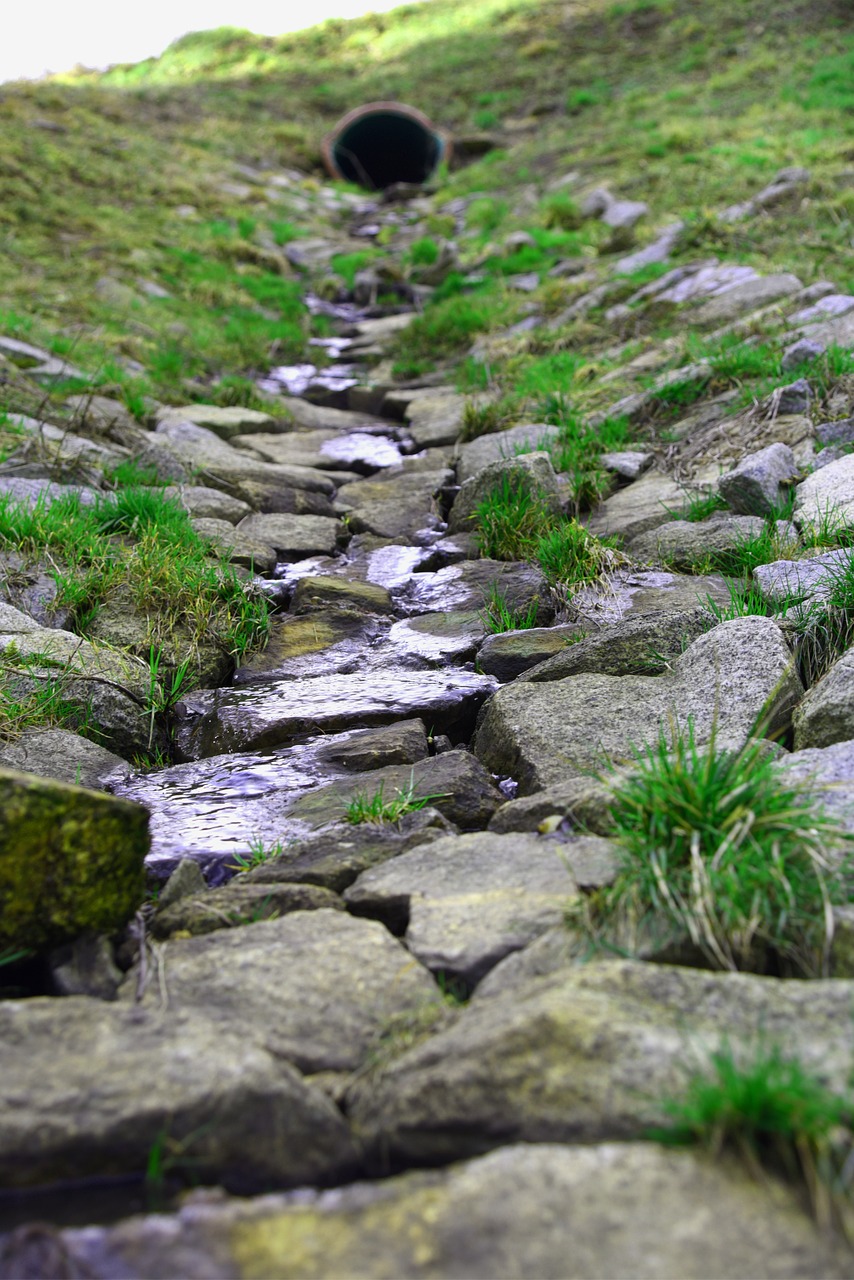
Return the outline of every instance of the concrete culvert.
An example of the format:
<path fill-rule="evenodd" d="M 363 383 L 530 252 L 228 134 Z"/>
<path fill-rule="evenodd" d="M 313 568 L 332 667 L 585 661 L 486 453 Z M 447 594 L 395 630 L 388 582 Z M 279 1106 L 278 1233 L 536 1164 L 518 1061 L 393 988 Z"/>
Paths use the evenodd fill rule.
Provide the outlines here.
<path fill-rule="evenodd" d="M 448 158 L 450 142 L 425 115 L 416 109 L 398 102 L 377 102 L 364 105 L 345 115 L 323 141 L 323 159 L 331 175 L 373 190 L 384 189 L 396 183 L 421 184 L 430 178 L 442 159 Z"/>

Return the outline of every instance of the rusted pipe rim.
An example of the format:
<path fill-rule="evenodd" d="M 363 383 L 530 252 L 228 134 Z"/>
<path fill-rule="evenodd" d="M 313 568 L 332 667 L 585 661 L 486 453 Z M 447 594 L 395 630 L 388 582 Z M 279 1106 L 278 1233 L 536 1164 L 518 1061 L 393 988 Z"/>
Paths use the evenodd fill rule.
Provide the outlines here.
<path fill-rule="evenodd" d="M 427 116 L 416 108 L 394 101 L 382 101 L 365 104 L 346 113 L 322 141 L 322 157 L 331 177 L 353 182 L 372 190 L 382 189 L 396 182 L 420 183 L 428 179 L 442 160 L 449 158 L 451 147 L 450 138 L 437 128 Z"/>

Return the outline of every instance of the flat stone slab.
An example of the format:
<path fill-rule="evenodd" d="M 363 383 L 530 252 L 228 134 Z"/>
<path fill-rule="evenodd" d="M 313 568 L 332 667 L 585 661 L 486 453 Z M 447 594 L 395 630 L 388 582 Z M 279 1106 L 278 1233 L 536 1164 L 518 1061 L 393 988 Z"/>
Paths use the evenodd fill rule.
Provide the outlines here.
<path fill-rule="evenodd" d="M 578 895 L 578 885 L 562 857 L 560 845 L 533 835 L 504 835 L 481 833 L 442 839 L 365 872 L 344 894 L 351 910 L 380 919 L 398 931 L 404 925 L 406 946 L 430 969 L 455 975 L 472 987 L 499 961 L 563 919 L 567 904 Z"/>
<path fill-rule="evenodd" d="M 294 912 L 288 916 L 167 944 L 165 976 L 170 1011 L 199 1011 L 266 1048 L 304 1073 L 357 1070 L 392 1016 L 416 1012 L 441 1001 L 434 979 L 382 925 L 332 909 Z M 161 1008 L 162 994 L 157 984 L 150 984 L 142 1006 L 154 1012 Z M 138 975 L 132 971 L 120 992 L 120 998 L 134 1002 Z"/>
<path fill-rule="evenodd" d="M 61 999 L 42 998 L 0 1002 L 0 1036 L 3 1046 L 3 1071 L 0 1080 L 0 1181 L 5 1188 L 88 1177 L 143 1176 L 156 1143 L 183 1144 L 190 1176 L 221 1183 L 237 1191 L 339 1178 L 359 1163 L 345 1120 L 331 1101 L 308 1083 L 240 1017 L 232 1023 L 220 1012 L 210 1018 L 203 1009 L 145 1007 L 78 996 Z"/>
<path fill-rule="evenodd" d="M 227 752 L 257 750 L 284 744 L 308 733 L 337 733 L 351 728 L 381 725 L 418 715 L 441 732 L 470 718 L 497 684 L 492 677 L 451 669 L 440 671 L 388 671 L 382 682 L 371 672 L 277 682 L 249 688 L 197 691 L 181 702 L 181 719 L 176 730 L 176 746 L 188 760 Z"/>
<path fill-rule="evenodd" d="M 324 909 L 344 910 L 344 904 L 334 893 L 320 886 L 293 883 L 263 884 L 245 883 L 241 875 L 227 885 L 184 897 L 156 913 L 151 922 L 151 932 L 155 938 L 166 938 L 179 933 L 182 937 L 208 934 L 221 929 L 241 927 L 264 920 L 279 918 L 292 912 Z"/>
<path fill-rule="evenodd" d="M 710 610 L 698 606 L 691 610 L 660 611 L 624 619 L 595 631 L 573 644 L 564 647 L 520 676 L 520 681 L 534 683 L 593 673 L 621 676 L 626 675 L 659 675 L 672 662 L 679 658 L 687 646 L 718 624 Z"/>
<path fill-rule="evenodd" d="M 372 657 L 371 651 L 388 633 L 388 622 L 353 609 L 321 608 L 302 614 L 293 613 L 274 615 L 271 619 L 269 639 L 265 648 L 249 656 L 235 674 L 235 684 L 242 686 L 278 680 L 328 676 L 336 672 L 361 671 Z"/>
<path fill-rule="evenodd" d="M 710 600 L 719 605 L 730 605 L 731 591 L 722 575 L 683 575 L 662 571 L 618 570 L 609 576 L 607 585 L 584 588 L 572 597 L 573 614 L 581 626 L 588 627 L 614 624 L 630 617 L 638 617 L 664 611 L 690 611 L 698 607 L 708 607 Z"/>
<path fill-rule="evenodd" d="M 750 539 L 761 536 L 765 529 L 765 521 L 760 517 L 720 513 L 705 521 L 697 522 L 673 520 L 631 538 L 624 549 L 635 561 L 664 563 L 674 570 L 687 572 L 709 560 L 717 553 L 735 550 Z M 792 540 L 797 543 L 797 531 L 791 526 Z"/>
<path fill-rule="evenodd" d="M 510 609 L 526 611 L 535 599 L 539 605 L 537 621 L 544 626 L 555 615 L 547 583 L 537 566 L 520 562 L 508 563 L 483 559 L 453 564 L 433 572 L 412 573 L 398 586 L 392 588 L 393 597 L 404 611 L 414 614 L 477 611 L 485 610 L 493 588 L 501 592 Z"/>
<path fill-rule="evenodd" d="M 124 759 L 82 736 L 65 729 L 27 729 L 13 740 L 0 743 L 0 766 L 93 790 L 103 790 L 107 780 L 123 779 L 130 775 L 131 767 Z"/>
<path fill-rule="evenodd" d="M 456 461 L 457 479 L 460 484 L 473 477 L 488 464 L 517 457 L 517 451 L 532 451 L 547 450 L 559 433 L 558 428 L 545 423 L 523 423 L 507 429 L 484 435 L 458 447 Z"/>
<path fill-rule="evenodd" d="M 472 611 L 446 613 L 424 614 L 395 623 L 388 633 L 387 644 L 401 661 L 415 659 L 425 665 L 444 666 L 452 662 L 464 662 L 473 659 L 486 634 L 486 626 L 482 614 Z"/>
<path fill-rule="evenodd" d="M 685 488 L 656 470 L 649 470 L 632 484 L 617 492 L 597 508 L 585 522 L 589 531 L 598 537 L 614 534 L 619 534 L 628 539 L 664 524 L 672 518 L 672 511 L 681 509 L 685 501 Z"/>
<path fill-rule="evenodd" d="M 327 430 L 293 432 L 287 435 L 261 433 L 242 436 L 237 443 L 239 447 L 244 448 L 273 463 L 313 467 L 324 469 L 368 474 L 386 468 L 399 466 L 402 460 L 400 449 L 393 441 L 367 432 L 340 433 Z"/>
<path fill-rule="evenodd" d="M 420 396 L 409 403 L 406 409 L 406 419 L 409 433 L 419 448 L 424 448 L 455 444 L 461 431 L 467 397 L 458 394 L 437 392 L 433 395 Z"/>
<path fill-rule="evenodd" d="M 234 525 L 253 510 L 248 503 L 217 490 L 203 486 L 181 485 L 166 486 L 161 492 L 164 498 L 174 500 L 193 517 L 225 520 Z"/>
<path fill-rule="evenodd" d="M 502 682 L 513 680 L 524 672 L 565 651 L 587 634 L 587 629 L 578 624 L 564 624 L 548 628 L 533 628 L 490 635 L 484 640 L 478 652 L 478 664 L 481 670 L 494 676 Z"/>
<path fill-rule="evenodd" d="M 650 1127 L 666 1123 L 665 1100 L 681 1096 L 690 1071 L 702 1069 L 725 1043 L 738 1058 L 752 1058 L 761 1044 L 797 1044 L 799 1060 L 834 1089 L 846 1087 L 854 1041 L 850 1009 L 854 983 L 842 979 L 807 983 L 609 959 L 530 981 L 502 995 L 475 997 L 454 1024 L 392 1062 L 379 1078 L 356 1082 L 348 1095 L 348 1116 L 370 1152 L 382 1149 L 391 1162 L 438 1163 L 462 1158 L 506 1142 L 572 1141 L 582 1143 L 645 1137 Z"/>
<path fill-rule="evenodd" d="M 250 432 L 264 431 L 275 423 L 275 419 L 267 413 L 238 406 L 223 406 L 195 404 L 168 407 L 159 416 L 159 421 L 170 422 L 188 422 L 212 431 L 224 440 Z"/>
<path fill-rule="evenodd" d="M 332 495 L 335 487 L 332 478 L 312 468 L 278 465 L 254 458 L 246 452 L 232 447 L 212 431 L 184 420 L 179 421 L 167 420 L 158 425 L 155 437 L 156 442 L 166 447 L 170 453 L 189 468 L 198 469 L 202 480 L 210 479 L 215 482 L 214 487 L 222 485 L 231 490 L 239 489 L 243 482 L 272 485 Z"/>
<path fill-rule="evenodd" d="M 338 537 L 342 528 L 340 521 L 327 517 L 312 515 L 269 514 L 254 514 L 241 520 L 237 526 L 238 533 L 272 547 L 281 555 L 294 557 L 333 553 L 338 545 Z"/>
<path fill-rule="evenodd" d="M 740 284 L 705 302 L 691 316 L 691 323 L 703 328 L 722 325 L 760 308 L 768 306 L 796 293 L 803 287 L 801 281 L 793 274 L 781 273 L 763 277 Z"/>
<path fill-rule="evenodd" d="M 242 1275 L 289 1280 L 350 1275 L 381 1278 L 418 1276 L 430 1280 L 517 1280 L 519 1276 L 597 1279 L 629 1275 L 640 1280 L 704 1280 L 713 1275 L 799 1280 L 804 1276 L 844 1277 L 851 1271 L 848 1255 L 819 1232 L 792 1191 L 773 1181 L 758 1182 L 740 1167 L 691 1150 L 671 1150 L 652 1143 L 610 1143 L 581 1147 L 549 1143 L 512 1145 L 447 1170 L 411 1173 L 374 1183 L 359 1183 L 333 1191 L 189 1204 L 176 1215 L 137 1218 L 115 1226 L 63 1231 L 58 1243 L 82 1273 L 99 1280 L 168 1276 L 178 1257 L 186 1280 Z"/>
<path fill-rule="evenodd" d="M 713 733 L 719 746 L 739 746 L 756 733 L 760 717 L 766 717 L 760 731 L 770 736 L 786 727 L 803 692 L 780 627 L 769 618 L 750 617 L 723 623 L 693 642 L 663 675 L 654 676 L 579 675 L 545 684 L 519 682 L 499 688 L 480 716 L 474 747 L 477 756 L 494 772 L 516 777 L 523 795 L 597 769 L 609 760 L 617 763 L 631 760 L 635 750 L 678 728 L 686 732 L 690 718 L 697 743 L 708 742 Z"/>

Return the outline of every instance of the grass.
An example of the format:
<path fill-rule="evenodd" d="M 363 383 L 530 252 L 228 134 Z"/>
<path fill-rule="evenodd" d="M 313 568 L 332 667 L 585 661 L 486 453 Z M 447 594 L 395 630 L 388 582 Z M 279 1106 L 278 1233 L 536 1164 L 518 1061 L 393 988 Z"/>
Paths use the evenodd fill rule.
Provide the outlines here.
<path fill-rule="evenodd" d="M 687 497 L 681 508 L 667 508 L 668 513 L 673 519 L 696 523 L 704 521 L 710 516 L 727 509 L 727 502 L 716 492 L 710 492 L 691 497 Z"/>
<path fill-rule="evenodd" d="M 713 967 L 728 970 L 763 968 L 773 961 L 806 975 L 826 974 L 833 931 L 833 905 L 849 900 L 849 836 L 806 796 L 805 789 L 787 785 L 780 777 L 763 741 L 750 740 L 739 752 L 719 749 L 714 740 L 700 748 L 690 727 L 636 751 L 633 773 L 612 782 L 614 837 L 620 849 L 621 869 L 615 884 L 600 896 L 603 919 L 618 913 L 632 922 L 661 916 L 685 931 Z"/>
<path fill-rule="evenodd" d="M 365 789 L 354 793 L 345 810 L 345 820 L 353 825 L 395 823 L 407 813 L 418 811 L 426 807 L 434 800 L 444 798 L 444 792 L 422 796 L 416 795 L 416 788 L 413 774 L 408 785 L 404 788 L 396 789 L 394 797 L 385 798 L 383 782 L 370 796 Z"/>
<path fill-rule="evenodd" d="M 76 495 L 65 496 L 49 505 L 40 502 L 34 507 L 0 498 L 0 545 L 18 549 L 35 562 L 49 558 L 57 585 L 57 604 L 72 607 L 74 628 L 84 636 L 103 607 L 116 601 L 135 610 L 145 620 L 141 654 L 147 660 L 152 648 L 167 651 L 169 664 L 177 670 L 183 660 L 194 660 L 201 647 L 214 645 L 238 657 L 267 636 L 268 603 L 253 596 L 226 562 L 211 557 L 206 543 L 194 532 L 187 512 L 176 502 L 165 498 L 157 488 L 127 488 L 103 497 L 91 505 L 83 505 Z"/>
<path fill-rule="evenodd" d="M 534 598 L 525 609 L 519 608 L 514 609 L 509 603 L 505 594 L 497 585 L 493 584 L 486 600 L 484 609 L 479 616 L 490 634 L 501 634 L 506 632 L 536 628 L 540 602 Z"/>
<path fill-rule="evenodd" d="M 254 836 L 249 839 L 247 853 L 234 853 L 234 861 L 231 865 L 231 869 L 241 872 L 249 871 L 281 856 L 284 851 L 285 845 L 281 839 L 266 842 L 262 836 Z"/>
<path fill-rule="evenodd" d="M 737 1054 L 726 1044 L 711 1055 L 710 1068 L 691 1077 L 681 1097 L 664 1104 L 671 1123 L 652 1135 L 665 1143 L 697 1143 L 717 1155 L 729 1150 L 741 1158 L 752 1173 L 761 1178 L 765 1170 L 805 1187 L 817 1222 L 825 1229 L 835 1226 L 851 1239 L 851 1210 L 852 1152 L 854 1148 L 854 1098 L 832 1091 L 820 1077 L 776 1044 L 760 1043 L 748 1053 Z"/>
<path fill-rule="evenodd" d="M 459 437 L 460 443 L 465 443 L 485 435 L 503 430 L 511 426 L 518 420 L 519 406 L 518 397 L 505 395 L 498 399 L 485 401 L 468 400 L 464 407 L 461 431 Z"/>
<path fill-rule="evenodd" d="M 90 711 L 88 705 L 68 696 L 68 675 L 63 672 L 57 674 L 34 672 L 32 662 L 18 663 L 7 647 L 0 668 L 0 741 L 12 741 L 27 729 L 52 727 L 69 728 L 85 736 L 97 736 L 95 729 L 90 723 Z"/>

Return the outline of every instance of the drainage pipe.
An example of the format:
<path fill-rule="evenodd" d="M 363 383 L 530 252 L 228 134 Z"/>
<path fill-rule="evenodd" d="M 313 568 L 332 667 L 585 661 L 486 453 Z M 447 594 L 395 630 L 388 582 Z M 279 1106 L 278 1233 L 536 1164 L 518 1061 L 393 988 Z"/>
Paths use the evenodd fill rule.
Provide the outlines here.
<path fill-rule="evenodd" d="M 323 158 L 330 175 L 372 190 L 382 190 L 396 183 L 422 184 L 430 178 L 441 161 L 450 157 L 450 140 L 419 110 L 401 103 L 388 101 L 366 104 L 346 114 L 322 141 Z"/>

